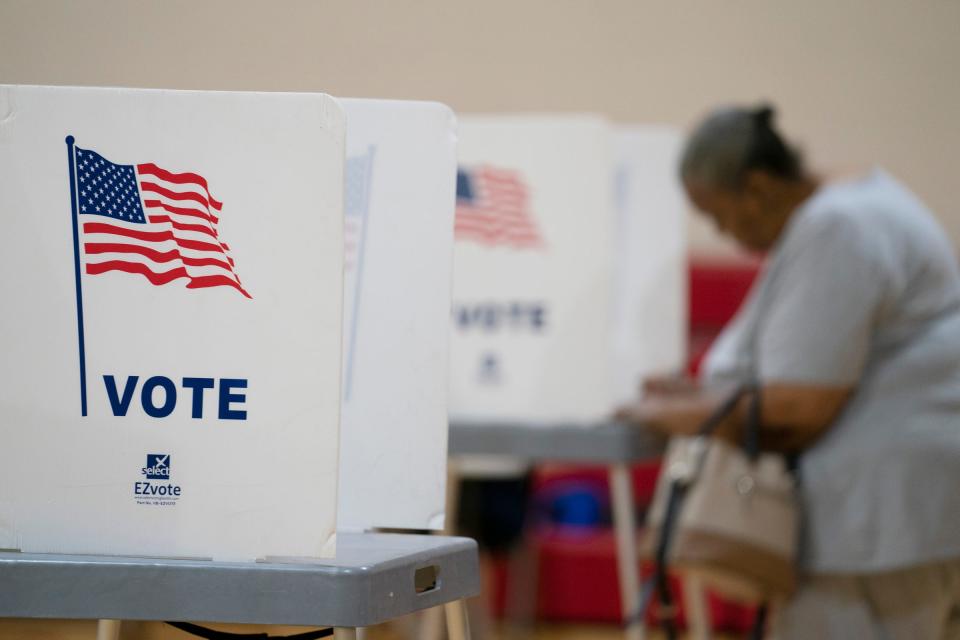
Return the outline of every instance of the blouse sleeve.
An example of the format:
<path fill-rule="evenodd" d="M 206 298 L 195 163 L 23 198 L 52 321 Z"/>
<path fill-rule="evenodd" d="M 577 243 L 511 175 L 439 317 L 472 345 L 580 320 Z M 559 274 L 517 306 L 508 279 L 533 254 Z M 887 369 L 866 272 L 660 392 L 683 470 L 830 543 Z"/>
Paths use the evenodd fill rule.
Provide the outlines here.
<path fill-rule="evenodd" d="M 755 353 L 759 378 L 765 382 L 775 381 L 831 385 L 853 385 L 859 380 L 869 356 L 877 312 L 881 304 L 887 278 L 877 248 L 872 248 L 862 229 L 844 216 L 822 216 L 815 227 L 794 238 L 781 257 L 783 262 L 771 285 L 766 309 L 761 310 Z"/>

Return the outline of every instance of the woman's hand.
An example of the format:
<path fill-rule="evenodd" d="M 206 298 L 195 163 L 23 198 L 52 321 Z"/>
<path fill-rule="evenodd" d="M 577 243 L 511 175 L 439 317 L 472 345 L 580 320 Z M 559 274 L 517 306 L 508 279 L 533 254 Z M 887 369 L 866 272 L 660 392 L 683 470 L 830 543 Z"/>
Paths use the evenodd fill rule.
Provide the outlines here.
<path fill-rule="evenodd" d="M 614 414 L 615 419 L 640 426 L 651 428 L 667 435 L 694 435 L 700 426 L 716 409 L 733 389 L 705 389 L 695 381 L 688 379 L 681 381 L 674 379 L 665 384 L 661 381 L 655 381 L 644 386 L 648 391 L 642 398 L 621 407 Z"/>
<path fill-rule="evenodd" d="M 651 394 L 619 408 L 614 415 L 615 419 L 627 423 L 653 429 L 666 435 L 693 435 L 699 425 L 707 416 L 712 408 L 705 405 L 705 400 L 698 394 L 686 393 L 681 395 L 669 395 Z"/>
<path fill-rule="evenodd" d="M 688 394 L 697 392 L 702 389 L 702 384 L 698 379 L 682 374 L 674 374 L 672 375 L 665 375 L 653 376 L 644 380 L 641 386 L 641 396 L 645 397 L 653 394 L 666 395 Z"/>
<path fill-rule="evenodd" d="M 785 452 L 799 452 L 813 445 L 834 422 L 853 391 L 850 387 L 830 387 L 775 383 L 762 387 L 761 445 L 764 449 Z M 621 407 L 614 414 L 615 419 L 655 430 L 668 435 L 692 435 L 734 389 L 709 386 L 696 388 L 692 385 L 670 383 L 665 388 L 660 382 L 647 388 L 671 390 L 667 393 L 652 392 L 637 400 Z M 747 404 L 745 400 L 716 431 L 715 436 L 739 443 L 746 418 Z"/>

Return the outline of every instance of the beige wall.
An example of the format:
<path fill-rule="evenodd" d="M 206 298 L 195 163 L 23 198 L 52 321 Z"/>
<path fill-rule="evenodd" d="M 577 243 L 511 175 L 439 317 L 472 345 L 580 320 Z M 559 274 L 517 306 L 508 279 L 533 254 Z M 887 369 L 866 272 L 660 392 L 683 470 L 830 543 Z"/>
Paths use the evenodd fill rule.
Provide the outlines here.
<path fill-rule="evenodd" d="M 593 110 L 624 122 L 665 122 L 686 126 L 712 103 L 770 98 L 782 107 L 784 125 L 806 147 L 813 162 L 830 167 L 857 167 L 879 162 L 906 180 L 937 210 L 956 242 L 960 240 L 958 151 L 960 147 L 960 2 L 949 0 L 739 0 L 677 2 L 536 0 L 501 0 L 477 2 L 363 0 L 258 2 L 218 0 L 0 0 L 0 82 L 225 89 L 322 90 L 339 95 L 443 100 L 459 111 Z M 29 635 L 39 633 L 39 624 L 7 622 L 0 629 L 4 637 L 18 624 L 31 625 Z M 72 627 L 87 635 L 90 625 Z"/>
<path fill-rule="evenodd" d="M 338 0 L 255 2 L 247 0 L 0 0 L 0 82 L 106 85 L 221 89 L 322 90 L 338 95 L 442 100 L 460 111 L 593 110 L 625 122 L 664 122 L 687 126 L 713 103 L 768 98 L 781 105 L 784 125 L 821 167 L 855 168 L 879 162 L 911 184 L 940 215 L 955 241 L 960 241 L 960 209 L 956 204 L 960 139 L 960 2 L 953 0 L 742 0 L 685 2 L 533 0 L 456 1 Z"/>

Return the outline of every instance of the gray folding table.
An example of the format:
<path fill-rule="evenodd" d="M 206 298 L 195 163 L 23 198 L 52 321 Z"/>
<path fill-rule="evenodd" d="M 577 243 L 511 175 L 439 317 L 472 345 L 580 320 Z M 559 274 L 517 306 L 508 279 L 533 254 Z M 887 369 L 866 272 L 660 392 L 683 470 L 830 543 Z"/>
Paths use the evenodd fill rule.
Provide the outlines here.
<path fill-rule="evenodd" d="M 236 562 L 0 552 L 0 617 L 102 619 L 98 637 L 117 636 L 121 620 L 192 621 L 300 625 L 336 628 L 337 638 L 355 638 L 367 627 L 426 608 L 442 605 L 462 606 L 462 599 L 479 594 L 479 574 L 476 542 L 465 538 L 400 534 L 342 533 L 339 537 L 336 560 L 276 559 L 266 562 Z M 454 616 L 465 624 L 465 616 Z"/>
<path fill-rule="evenodd" d="M 640 426 L 612 422 L 589 425 L 565 424 L 533 424 L 477 423 L 456 421 L 451 423 L 449 434 L 449 455 L 453 461 L 452 467 L 456 468 L 456 459 L 471 456 L 491 456 L 508 457 L 535 462 L 563 462 L 579 464 L 600 464 L 608 467 L 611 489 L 612 511 L 617 547 L 617 559 L 622 607 L 625 615 L 635 610 L 639 603 L 639 564 L 633 490 L 629 468 L 630 464 L 659 458 L 663 454 L 666 442 L 662 436 Z M 688 584 L 685 590 L 691 628 L 696 638 L 709 637 L 709 622 L 702 590 L 698 584 Z M 632 640 L 643 638 L 643 624 L 634 624 L 627 628 L 626 635 Z M 456 516 L 448 506 L 447 521 L 453 522 Z"/>

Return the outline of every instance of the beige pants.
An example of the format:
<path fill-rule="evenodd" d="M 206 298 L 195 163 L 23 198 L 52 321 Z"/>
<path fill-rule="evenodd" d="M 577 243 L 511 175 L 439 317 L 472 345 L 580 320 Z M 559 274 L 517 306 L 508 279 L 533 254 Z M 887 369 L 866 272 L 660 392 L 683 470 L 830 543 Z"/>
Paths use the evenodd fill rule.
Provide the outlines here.
<path fill-rule="evenodd" d="M 857 575 L 816 575 L 807 578 L 794 598 L 778 611 L 773 622 L 773 637 L 777 640 L 828 640 L 845 639 L 868 640 L 960 640 L 960 560 L 913 568 L 884 573 Z"/>

